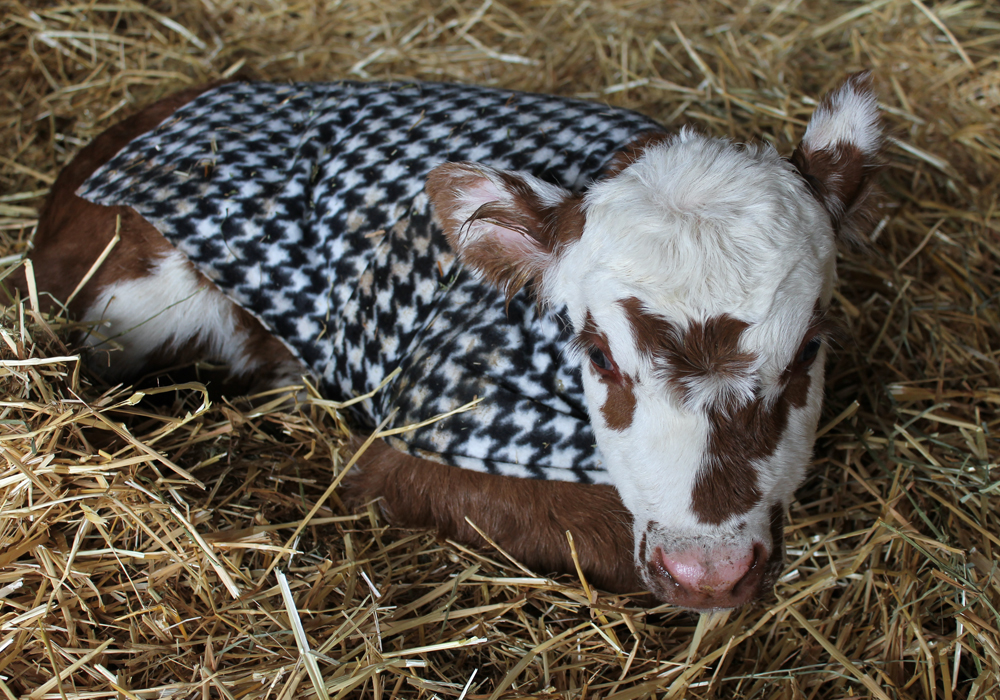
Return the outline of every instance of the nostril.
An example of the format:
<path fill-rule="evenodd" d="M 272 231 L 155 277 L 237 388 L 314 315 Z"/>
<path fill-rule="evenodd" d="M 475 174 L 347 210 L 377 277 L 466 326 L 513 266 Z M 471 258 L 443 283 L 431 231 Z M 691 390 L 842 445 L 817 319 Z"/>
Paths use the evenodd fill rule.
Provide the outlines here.
<path fill-rule="evenodd" d="M 754 557 L 753 568 L 757 568 L 759 566 L 763 566 L 769 557 L 769 553 L 766 547 L 760 543 L 754 543 L 753 548 Z"/>
<path fill-rule="evenodd" d="M 751 562 L 746 572 L 733 586 L 732 592 L 737 595 L 742 589 L 748 586 L 756 587 L 759 583 L 763 575 L 763 569 L 769 555 L 768 551 L 764 545 L 760 543 L 754 543 L 752 550 L 752 557 Z"/>

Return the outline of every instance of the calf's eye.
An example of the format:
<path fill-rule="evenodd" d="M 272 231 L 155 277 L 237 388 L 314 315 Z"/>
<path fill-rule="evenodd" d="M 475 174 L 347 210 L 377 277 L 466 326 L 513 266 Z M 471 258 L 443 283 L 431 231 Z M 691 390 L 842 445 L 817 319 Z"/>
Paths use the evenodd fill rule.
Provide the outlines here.
<path fill-rule="evenodd" d="M 589 356 L 592 363 L 599 371 L 606 372 L 614 372 L 614 366 L 604 352 L 598 348 L 594 347 L 589 350 Z"/>
<path fill-rule="evenodd" d="M 804 347 L 801 350 L 797 360 L 801 364 L 809 364 L 815 359 L 822 344 L 822 340 L 818 337 L 814 337 L 806 343 Z"/>

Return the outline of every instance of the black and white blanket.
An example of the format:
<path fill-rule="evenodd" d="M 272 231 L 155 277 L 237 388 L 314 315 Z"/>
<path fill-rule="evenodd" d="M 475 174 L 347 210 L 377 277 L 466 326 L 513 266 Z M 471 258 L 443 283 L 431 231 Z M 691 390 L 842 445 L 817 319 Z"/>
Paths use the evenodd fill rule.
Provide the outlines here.
<path fill-rule="evenodd" d="M 570 336 L 558 309 L 541 315 L 528 295 L 520 292 L 505 310 L 504 296 L 461 269 L 440 228 L 433 222 L 423 184 L 428 171 L 444 161 L 475 161 L 499 168 L 524 171 L 578 192 L 599 176 L 609 158 L 637 134 L 660 127 L 641 115 L 603 105 L 546 96 L 451 84 L 338 82 L 318 84 L 231 83 L 205 93 L 123 149 L 80 188 L 79 196 L 102 205 L 130 205 L 149 221 L 227 295 L 254 314 L 318 376 L 330 398 L 345 399 L 371 391 L 398 366 L 403 372 L 381 393 L 360 405 L 360 419 L 374 426 L 398 407 L 392 426 L 412 425 L 481 398 L 476 408 L 391 439 L 404 452 L 465 468 L 520 477 L 609 483 L 589 425 L 578 368 L 568 366 L 563 350 Z"/>

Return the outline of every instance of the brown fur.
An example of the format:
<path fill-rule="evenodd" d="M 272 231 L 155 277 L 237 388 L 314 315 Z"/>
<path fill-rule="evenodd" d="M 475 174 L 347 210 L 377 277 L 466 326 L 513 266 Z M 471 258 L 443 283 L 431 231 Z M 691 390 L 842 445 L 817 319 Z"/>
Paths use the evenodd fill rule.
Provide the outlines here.
<path fill-rule="evenodd" d="M 610 351 L 606 334 L 598 329 L 592 313 L 588 310 L 585 317 L 583 326 L 572 342 L 575 351 L 586 353 L 591 347 L 595 347 L 601 350 L 614 365 L 614 361 Z"/>
<path fill-rule="evenodd" d="M 622 375 L 618 382 L 602 377 L 601 381 L 607 386 L 607 398 L 600 411 L 610 429 L 618 431 L 623 431 L 629 428 L 632 424 L 637 401 L 634 392 L 634 381 L 627 375 Z"/>
<path fill-rule="evenodd" d="M 121 218 L 119 231 L 121 238 L 109 256 L 73 301 L 69 312 L 78 316 L 88 309 L 101 288 L 116 281 L 144 277 L 158 257 L 172 248 L 159 232 L 130 207 L 103 207 L 83 200 L 74 193 L 89 176 L 132 140 L 155 127 L 192 99 L 221 82 L 177 92 L 109 128 L 80 151 L 70 164 L 63 169 L 51 189 L 41 212 L 31 256 L 39 289 L 48 291 L 47 305 L 67 298 L 114 237 L 117 219 Z M 14 283 L 23 289 L 26 283 L 19 274 Z"/>
<path fill-rule="evenodd" d="M 719 524 L 736 515 L 746 513 L 759 503 L 761 495 L 757 485 L 757 474 L 752 462 L 772 456 L 786 430 L 790 408 L 805 406 L 811 381 L 807 364 L 802 367 L 794 363 L 785 373 L 786 384 L 781 396 L 770 407 L 759 397 L 739 408 L 713 407 L 709 409 L 710 432 L 708 455 L 699 472 L 693 495 L 693 509 L 703 523 Z"/>
<path fill-rule="evenodd" d="M 781 379 L 785 384 L 785 389 L 782 399 L 788 401 L 789 405 L 798 409 L 806 406 L 812 377 L 804 371 L 811 362 L 804 367 L 799 367 L 797 359 L 793 364 L 786 369 Z M 807 336 L 807 340 L 804 340 L 796 354 L 797 358 L 811 337 Z"/>
<path fill-rule="evenodd" d="M 620 302 L 630 322 L 638 347 L 655 362 L 667 370 L 667 380 L 683 401 L 690 400 L 693 380 L 709 376 L 736 378 L 747 375 L 755 359 L 751 353 L 741 352 L 738 346 L 740 336 L 749 325 L 745 322 L 727 315 L 711 318 L 703 323 L 696 322 L 680 333 L 670 322 L 646 311 L 638 299 L 631 297 Z"/>
<path fill-rule="evenodd" d="M 692 498 L 692 507 L 701 522 L 717 525 L 733 517 L 748 512 L 760 502 L 761 495 L 753 462 L 772 456 L 785 432 L 791 407 L 800 408 L 805 405 L 810 385 L 809 363 L 799 366 L 798 354 L 783 376 L 785 385 L 781 397 L 770 406 L 759 397 L 740 406 L 721 401 L 708 407 L 710 431 L 706 459 L 700 467 Z M 692 324 L 682 334 L 668 321 L 645 311 L 639 299 L 629 298 L 620 302 L 631 324 L 638 348 L 664 367 L 668 381 L 684 400 L 689 399 L 690 380 L 710 374 L 736 377 L 749 371 L 754 359 L 753 355 L 739 350 L 739 339 L 748 323 L 725 315 Z M 811 338 L 822 333 L 822 321 L 817 321 L 801 344 L 799 352 Z"/>
<path fill-rule="evenodd" d="M 479 545 L 483 540 L 465 520 L 467 516 L 509 553 L 539 573 L 576 571 L 564 532 L 572 531 L 584 573 L 594 585 L 621 593 L 642 588 L 633 564 L 631 517 L 612 487 L 503 477 L 462 470 L 400 453 L 384 442 L 377 440 L 345 483 L 347 497 L 356 502 L 379 498 L 388 517 L 400 526 L 437 528 L 444 536 Z M 74 195 L 86 178 L 130 141 L 169 118 L 175 110 L 213 85 L 181 92 L 151 106 L 104 132 L 61 172 L 41 214 L 33 257 L 39 288 L 55 299 L 66 299 L 120 228 L 121 240 L 71 305 L 70 313 L 82 314 L 106 284 L 144 276 L 171 246 L 155 228 L 129 207 L 100 207 Z M 711 426 L 708 455 L 696 483 L 693 506 L 702 522 L 717 524 L 751 509 L 761 499 L 752 462 L 772 455 L 786 427 L 789 408 L 804 406 L 811 382 L 806 367 L 793 363 L 785 373 L 783 396 L 768 408 L 759 399 L 741 407 L 715 406 L 708 409 Z M 644 311 L 638 299 L 623 300 L 639 348 L 670 368 L 668 378 L 686 398 L 690 379 L 709 374 L 737 375 L 748 370 L 754 358 L 738 350 L 738 341 L 746 323 L 724 316 L 679 332 L 669 322 Z M 582 197 L 572 195 L 556 206 L 545 206 L 526 182 L 515 174 L 501 173 L 503 183 L 515 204 L 487 203 L 469 220 L 491 220 L 525 236 L 550 255 L 581 236 L 585 225 Z M 816 154 L 798 150 L 791 160 L 831 211 L 837 231 L 848 231 L 868 200 L 873 166 L 850 146 Z M 537 281 L 542 271 L 534 261 L 513 260 L 491 243 L 476 244 L 463 257 L 509 294 Z M 456 193 L 471 186 L 479 176 L 458 163 L 436 168 L 426 188 L 453 245 L 465 221 L 456 221 Z M 244 309 L 233 307 L 241 330 L 247 333 L 249 347 L 266 363 L 252 378 L 257 386 L 270 384 L 293 361 L 290 352 Z M 623 430 L 631 425 L 635 408 L 633 380 L 616 372 L 619 382 L 601 374 L 609 393 L 601 412 L 611 429 Z M 769 581 L 782 564 L 782 511 L 777 505 L 771 512 L 773 550 L 767 562 L 756 562 L 750 575 L 739 586 L 759 586 L 764 575 Z M 148 372 L 206 359 L 204 344 L 193 341 L 183 347 L 148 358 Z M 609 163 L 606 176 L 615 176 L 639 158 L 647 147 L 668 137 L 652 131 L 633 142 Z M 611 359 L 607 339 L 590 320 L 577 342 L 596 345 Z M 645 534 L 639 552 L 657 581 L 668 584 L 658 561 L 647 560 Z"/>
<path fill-rule="evenodd" d="M 359 460 L 358 468 L 345 479 L 345 499 L 357 503 L 381 497 L 381 509 L 393 523 L 406 527 L 434 527 L 444 536 L 468 543 L 484 545 L 484 541 L 465 520 L 466 516 L 512 556 L 538 573 L 576 573 L 565 532 L 572 531 L 582 570 L 590 583 L 612 592 L 634 592 L 642 589 L 632 559 L 632 519 L 613 487 L 553 481 L 536 481 L 474 472 L 424 460 L 395 450 L 383 441 L 376 441 Z"/>
<path fill-rule="evenodd" d="M 761 495 L 757 482 L 757 472 L 753 462 L 773 454 L 787 423 L 787 402 L 779 401 L 779 408 L 768 410 L 759 398 L 731 412 L 713 406 L 709 410 L 710 435 L 707 455 L 700 466 L 692 495 L 692 509 L 700 522 L 718 525 L 733 517 L 748 512 L 760 502 Z"/>
<path fill-rule="evenodd" d="M 637 402 L 634 391 L 634 379 L 619 371 L 611 353 L 606 335 L 598 330 L 592 315 L 588 310 L 583 327 L 572 342 L 578 352 L 587 352 L 593 348 L 600 350 L 615 368 L 613 373 L 598 371 L 598 380 L 607 387 L 607 397 L 601 409 L 601 413 L 610 429 L 622 432 L 631 426 Z M 590 371 L 585 367 L 582 371 Z"/>
<path fill-rule="evenodd" d="M 728 379 L 733 379 L 747 376 L 756 357 L 751 353 L 741 352 L 738 346 L 740 336 L 748 326 L 746 322 L 727 315 L 721 315 L 702 322 L 693 322 L 679 339 L 675 335 L 669 379 L 672 386 L 686 398 L 690 398 L 693 380 L 710 376 Z"/>
<path fill-rule="evenodd" d="M 232 375 L 225 366 L 215 370 L 207 370 L 196 365 L 214 359 L 206 342 L 195 339 L 176 347 L 152 354 L 145 359 L 146 376 L 155 376 L 170 372 L 174 380 L 181 381 L 188 377 L 208 384 L 214 393 L 235 396 L 258 393 L 285 384 L 300 383 L 299 372 L 301 365 L 288 348 L 264 327 L 258 319 L 241 307 L 233 303 L 232 310 L 236 318 L 236 333 L 243 334 L 247 353 L 258 360 L 259 365 L 246 375 Z M 206 285 L 212 284 L 204 277 L 201 282 Z"/>
<path fill-rule="evenodd" d="M 482 176 L 470 164 L 446 163 L 431 171 L 426 182 L 425 190 L 433 206 L 434 214 L 454 247 L 454 238 L 466 222 L 457 218 L 457 213 L 461 205 L 459 194 L 473 188 Z"/>
<path fill-rule="evenodd" d="M 669 342 L 669 338 L 676 335 L 676 330 L 672 324 L 660 316 L 647 312 L 642 302 L 637 297 L 629 297 L 618 302 L 624 311 L 631 326 L 638 350 L 652 359 L 669 351 L 665 344 Z"/>
<path fill-rule="evenodd" d="M 790 409 L 806 406 L 812 377 L 807 373 L 815 358 L 802 362 L 799 357 L 806 344 L 816 337 L 825 338 L 833 332 L 833 324 L 825 318 L 822 310 L 817 308 L 811 327 L 802 340 L 794 358 L 782 376 L 783 390 L 781 396 L 769 407 L 760 398 L 740 407 L 715 406 L 709 409 L 710 431 L 708 457 L 700 472 L 693 496 L 693 510 L 703 522 L 718 524 L 733 516 L 747 512 L 757 504 L 760 498 L 753 461 L 771 456 L 785 433 Z M 774 538 L 774 547 L 778 549 L 780 539 Z"/>

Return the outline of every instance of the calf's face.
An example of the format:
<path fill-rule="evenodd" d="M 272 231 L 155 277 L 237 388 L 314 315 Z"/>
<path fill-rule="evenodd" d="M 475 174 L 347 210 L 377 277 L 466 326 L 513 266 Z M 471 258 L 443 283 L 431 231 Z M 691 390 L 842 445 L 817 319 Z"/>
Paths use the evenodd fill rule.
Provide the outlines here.
<path fill-rule="evenodd" d="M 821 403 L 828 322 L 825 314 L 834 288 L 836 239 L 858 235 L 881 140 L 877 108 L 867 75 L 857 75 L 826 97 L 814 114 L 799 149 L 787 161 L 769 147 L 743 146 L 681 130 L 679 135 L 651 134 L 630 146 L 611 163 L 606 177 L 578 196 L 529 176 L 471 164 L 445 164 L 432 171 L 426 188 L 447 236 L 463 260 L 510 295 L 528 283 L 544 303 L 566 308 L 575 333 L 570 361 L 579 362 L 597 444 L 623 501 L 634 517 L 635 563 L 645 583 L 660 599 L 695 609 L 731 608 L 752 600 L 773 583 L 783 563 L 783 513 L 810 460 Z"/>

